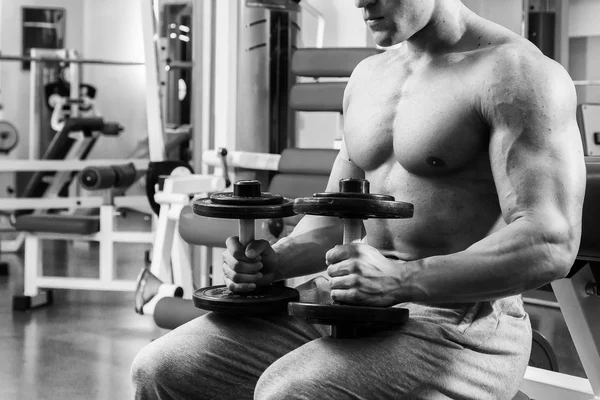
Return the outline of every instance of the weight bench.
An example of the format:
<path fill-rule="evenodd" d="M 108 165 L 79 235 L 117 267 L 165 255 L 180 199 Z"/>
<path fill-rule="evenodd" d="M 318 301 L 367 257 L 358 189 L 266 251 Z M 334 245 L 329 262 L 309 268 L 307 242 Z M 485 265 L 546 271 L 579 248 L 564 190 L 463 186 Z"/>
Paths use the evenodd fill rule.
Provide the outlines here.
<path fill-rule="evenodd" d="M 120 166 L 89 167 L 81 172 L 79 181 L 83 188 L 88 190 L 107 189 L 105 204 L 100 207 L 99 216 L 89 216 L 54 214 L 31 214 L 18 216 L 15 221 L 15 228 L 25 234 L 24 293 L 13 297 L 13 309 L 21 311 L 50 304 L 52 300 L 51 292 L 39 289 L 46 288 L 92 290 L 135 291 L 135 281 L 113 279 L 115 262 L 114 247 L 115 243 L 153 243 L 154 233 L 115 231 L 115 208 L 112 190 L 128 187 L 138 178 L 138 173 L 133 164 Z M 42 276 L 42 248 L 41 243 L 43 239 L 99 242 L 99 278 L 52 277 Z"/>

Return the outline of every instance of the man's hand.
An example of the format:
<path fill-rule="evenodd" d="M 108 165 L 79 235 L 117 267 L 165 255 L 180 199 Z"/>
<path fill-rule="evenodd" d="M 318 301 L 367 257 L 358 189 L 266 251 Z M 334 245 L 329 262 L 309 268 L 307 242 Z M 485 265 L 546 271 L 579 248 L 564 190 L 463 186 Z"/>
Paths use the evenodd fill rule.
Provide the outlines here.
<path fill-rule="evenodd" d="M 402 273 L 403 269 L 400 261 L 390 260 L 373 247 L 366 244 L 354 243 L 346 245 L 337 246 L 327 252 L 326 259 L 328 266 L 327 272 L 330 277 L 332 300 L 342 303 L 370 306 L 388 307 L 400 303 L 396 299 L 400 298 L 399 293 L 401 287 Z"/>
<path fill-rule="evenodd" d="M 249 243 L 247 247 L 242 246 L 237 236 L 227 238 L 226 249 L 223 253 L 223 270 L 225 278 L 225 283 L 229 290 L 233 292 L 246 292 L 255 290 L 257 286 L 266 286 L 272 283 L 275 279 L 275 274 L 278 264 L 278 256 L 269 243 L 265 240 L 256 240 Z"/>

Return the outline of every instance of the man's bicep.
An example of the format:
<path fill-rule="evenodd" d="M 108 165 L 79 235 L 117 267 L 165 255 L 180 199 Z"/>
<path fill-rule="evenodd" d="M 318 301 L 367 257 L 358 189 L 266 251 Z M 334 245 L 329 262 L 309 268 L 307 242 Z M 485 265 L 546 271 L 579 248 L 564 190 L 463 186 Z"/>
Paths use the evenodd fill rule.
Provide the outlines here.
<path fill-rule="evenodd" d="M 585 171 L 581 141 L 575 115 L 576 98 L 569 78 L 568 83 L 561 75 L 546 82 L 546 90 L 540 90 L 540 82 L 533 81 L 530 88 L 526 85 L 520 90 L 516 90 L 512 99 L 510 93 L 503 93 L 496 100 L 495 108 L 488 113 L 491 130 L 490 143 L 490 159 L 500 203 L 505 221 L 509 223 L 522 216 L 531 215 L 564 217 L 566 222 L 571 225 L 579 223 L 581 207 L 585 185 Z"/>

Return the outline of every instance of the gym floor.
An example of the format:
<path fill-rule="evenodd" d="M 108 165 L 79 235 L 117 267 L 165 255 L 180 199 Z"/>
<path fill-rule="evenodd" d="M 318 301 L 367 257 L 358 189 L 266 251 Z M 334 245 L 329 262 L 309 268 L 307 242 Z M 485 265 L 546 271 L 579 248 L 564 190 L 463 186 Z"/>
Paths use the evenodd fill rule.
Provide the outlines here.
<path fill-rule="evenodd" d="M 0 260 L 9 262 L 9 276 L 0 278 L 0 297 L 5 300 L 0 303 L 0 365 L 0 399 L 11 400 L 97 399 L 102 400 L 126 399 L 132 397 L 129 376 L 130 365 L 137 352 L 148 343 L 167 332 L 155 326 L 151 317 L 138 315 L 133 311 L 132 293 L 54 290 L 54 302 L 52 306 L 28 312 L 13 312 L 11 308 L 12 295 L 23 291 L 23 255 L 2 254 Z M 581 377 L 585 374 L 559 309 L 527 305 L 533 327 L 541 332 L 550 342 L 557 356 L 561 372 Z M 94 245 L 46 241 L 44 245 L 44 274 L 52 275 L 76 274 L 83 277 L 92 277 L 97 274 L 98 248 Z M 124 245 L 117 248 L 118 277 L 134 280 L 144 262 L 145 245 Z M 538 297 L 547 297 L 552 294 L 543 292 Z"/>

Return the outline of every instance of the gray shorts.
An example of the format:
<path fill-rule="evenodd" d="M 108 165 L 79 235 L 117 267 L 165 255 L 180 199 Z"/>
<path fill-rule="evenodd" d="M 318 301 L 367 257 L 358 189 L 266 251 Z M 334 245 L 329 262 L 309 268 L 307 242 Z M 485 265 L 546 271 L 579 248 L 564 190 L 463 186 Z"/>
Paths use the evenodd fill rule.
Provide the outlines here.
<path fill-rule="evenodd" d="M 190 322 L 152 342 L 137 355 L 132 367 L 132 377 L 136 399 L 307 399 L 437 399 L 510 400 L 516 393 L 528 363 L 531 345 L 531 326 L 520 295 L 489 302 L 461 304 L 428 305 L 409 303 L 400 305 L 410 310 L 410 322 L 393 329 L 376 330 L 359 339 L 333 339 L 327 336 L 324 327 L 311 325 L 300 319 L 283 315 L 264 318 L 234 317 L 210 313 Z M 313 282 L 300 288 L 303 298 L 324 295 Z"/>

